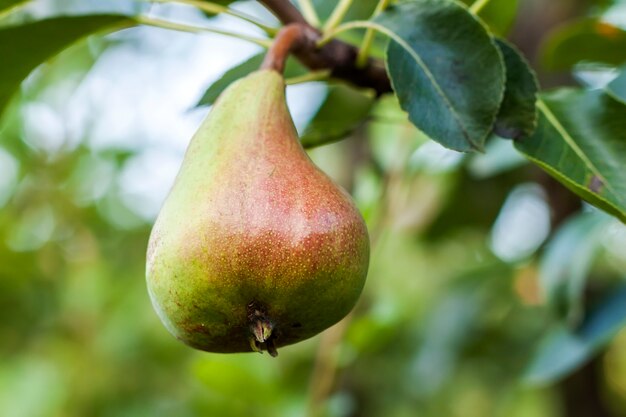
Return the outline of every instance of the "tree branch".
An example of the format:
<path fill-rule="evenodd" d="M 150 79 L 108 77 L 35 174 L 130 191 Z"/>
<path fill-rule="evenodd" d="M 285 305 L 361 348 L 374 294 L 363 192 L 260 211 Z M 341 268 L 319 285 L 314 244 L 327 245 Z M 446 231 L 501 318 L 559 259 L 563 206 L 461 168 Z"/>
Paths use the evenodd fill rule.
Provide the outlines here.
<path fill-rule="evenodd" d="M 334 40 L 319 48 L 314 45 L 298 48 L 292 52 L 305 66 L 315 71 L 327 69 L 331 71 L 330 76 L 334 78 L 345 80 L 357 86 L 374 89 L 378 96 L 392 91 L 391 84 L 383 64 L 379 60 L 369 59 L 365 66 L 359 67 L 357 64 L 358 48 L 338 40 Z M 285 26 L 294 23 L 306 26 L 307 30 L 317 34 L 317 38 L 321 38 L 321 33 L 306 22 L 303 16 L 289 0 L 258 0 L 269 10 L 278 17 Z"/>
<path fill-rule="evenodd" d="M 282 23 L 286 25 L 292 23 L 296 23 L 307 24 L 307 22 L 303 16 L 297 8 L 288 0 L 259 0 L 262 4 L 276 16 Z"/>

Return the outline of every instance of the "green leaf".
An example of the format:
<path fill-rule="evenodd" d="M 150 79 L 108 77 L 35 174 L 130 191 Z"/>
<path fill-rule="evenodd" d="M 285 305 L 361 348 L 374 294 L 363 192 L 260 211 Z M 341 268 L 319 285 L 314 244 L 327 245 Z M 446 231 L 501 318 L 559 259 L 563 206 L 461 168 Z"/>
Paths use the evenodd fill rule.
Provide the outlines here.
<path fill-rule="evenodd" d="M 614 219 L 600 212 L 580 213 L 560 227 L 550 242 L 542 257 L 540 267 L 540 283 L 546 300 L 551 309 L 561 318 L 567 321 L 568 325 L 577 325 L 583 313 L 583 293 L 586 281 L 593 263 L 597 256 L 606 235 L 607 227 Z"/>
<path fill-rule="evenodd" d="M 376 7 L 378 0 L 360 0 L 353 2 L 345 16 L 343 21 L 362 20 L 370 18 Z M 337 4 L 337 0 L 314 0 L 313 3 L 320 19 L 324 22 L 330 16 Z"/>
<path fill-rule="evenodd" d="M 623 285 L 606 296 L 599 305 L 590 312 L 581 325 L 576 331 L 572 331 L 561 325 L 557 325 L 544 337 L 525 374 L 524 379 L 526 383 L 533 385 L 553 383 L 584 364 L 600 349 L 607 344 L 626 323 L 626 285 Z"/>
<path fill-rule="evenodd" d="M 4 110 L 13 94 L 17 91 L 22 81 L 39 65 L 80 39 L 96 32 L 106 30 L 110 31 L 130 26 L 135 23 L 131 18 L 120 15 L 88 15 L 86 16 L 58 17 L 17 26 L 4 27 L 0 28 L 0 55 L 5 65 L 0 66 L 0 113 Z"/>
<path fill-rule="evenodd" d="M 610 95 L 616 99 L 626 104 L 626 67 L 622 67 L 621 71 L 617 78 L 612 81 L 607 87 L 607 90 Z"/>
<path fill-rule="evenodd" d="M 497 40 L 497 44 L 502 53 L 506 67 L 507 78 L 505 94 L 495 124 L 494 131 L 499 137 L 515 139 L 530 136 L 534 131 L 537 125 L 537 111 L 536 107 L 537 93 L 539 89 L 538 82 L 534 73 L 527 62 L 515 47 L 503 40 Z"/>
<path fill-rule="evenodd" d="M 619 65 L 626 62 L 626 31 L 610 24 L 596 20 L 585 20 L 568 25 L 553 32 L 544 44 L 541 52 L 542 62 L 545 67 L 552 70 L 564 70 L 572 68 L 575 64 L 581 61 L 588 61 L 604 63 L 614 65 Z"/>
<path fill-rule="evenodd" d="M 259 54 L 253 56 L 245 61 L 233 67 L 227 71 L 207 89 L 203 96 L 197 104 L 197 106 L 212 105 L 217 99 L 223 90 L 224 90 L 233 82 L 244 77 L 259 68 L 264 58 L 264 54 Z"/>
<path fill-rule="evenodd" d="M 310 148 L 330 143 L 344 138 L 358 128 L 369 114 L 374 102 L 374 98 L 342 84 L 338 84 L 329 86 L 328 95 L 316 114 L 306 128 L 301 138 L 302 145 L 306 148 Z"/>
<path fill-rule="evenodd" d="M 221 78 L 214 82 L 207 90 L 196 106 L 212 105 L 223 91 L 232 83 L 237 80 L 246 76 L 259 68 L 265 56 L 264 52 L 251 57 L 245 61 L 233 67 L 224 73 Z M 286 65 L 285 72 L 285 78 L 293 77 L 305 74 L 308 70 L 293 58 L 289 58 Z"/>
<path fill-rule="evenodd" d="M 505 76 L 503 60 L 494 42 L 480 22 L 458 3 L 447 0 L 419 0 L 398 5 L 389 9 L 374 20 L 371 24 L 392 38 L 387 51 L 387 67 L 394 89 L 403 109 L 408 112 L 410 121 L 429 136 L 446 147 L 460 151 L 482 150 L 486 139 L 491 131 L 503 97 Z"/>
<path fill-rule="evenodd" d="M 479 13 L 479 17 L 488 25 L 491 32 L 498 35 L 504 35 L 508 33 L 514 22 L 519 6 L 519 0 L 491 0 Z M 463 0 L 464 3 L 469 6 L 475 2 L 475 0 Z"/>
<path fill-rule="evenodd" d="M 0 0 L 0 12 L 2 12 L 20 4 L 25 3 L 30 0 Z"/>
<path fill-rule="evenodd" d="M 623 166 L 626 159 L 626 105 L 618 101 L 601 91 L 586 91 L 570 89 L 562 89 L 549 94 L 542 95 L 542 100 L 537 103 L 540 113 L 538 127 L 533 136 L 514 142 L 517 149 L 577 194 L 590 203 L 626 222 L 626 171 Z"/>
<path fill-rule="evenodd" d="M 513 25 L 519 6 L 519 0 L 491 0 L 481 11 L 479 14 L 480 18 L 487 23 L 493 34 L 504 35 L 508 33 Z"/>

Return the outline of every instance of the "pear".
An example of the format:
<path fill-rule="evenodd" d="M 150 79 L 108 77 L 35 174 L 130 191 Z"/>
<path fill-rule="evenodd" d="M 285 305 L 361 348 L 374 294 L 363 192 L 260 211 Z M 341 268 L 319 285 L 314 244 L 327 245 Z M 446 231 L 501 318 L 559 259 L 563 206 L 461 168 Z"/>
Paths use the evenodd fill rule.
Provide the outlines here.
<path fill-rule="evenodd" d="M 367 273 L 369 258 L 369 240 L 365 223 L 348 194 L 314 165 L 301 146 L 286 104 L 284 79 L 277 71 L 259 70 L 232 84 L 224 91 L 191 141 L 179 173 L 152 230 L 147 255 L 147 284 L 154 308 L 167 329 L 178 339 L 195 348 L 211 352 L 243 352 L 267 350 L 274 357 L 277 353 L 276 348 L 310 338 L 342 319 L 354 306 L 362 290 Z"/>

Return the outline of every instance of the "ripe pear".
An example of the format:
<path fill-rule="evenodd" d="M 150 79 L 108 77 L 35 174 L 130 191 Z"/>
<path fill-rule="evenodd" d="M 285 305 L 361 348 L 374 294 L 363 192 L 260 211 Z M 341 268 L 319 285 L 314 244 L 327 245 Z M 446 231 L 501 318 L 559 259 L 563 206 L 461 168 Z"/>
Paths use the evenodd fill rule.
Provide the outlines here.
<path fill-rule="evenodd" d="M 349 195 L 314 165 L 301 146 L 286 104 L 284 79 L 277 71 L 259 70 L 234 83 L 224 91 L 191 141 L 179 173 L 152 230 L 147 255 L 147 284 L 154 308 L 169 331 L 180 340 L 195 348 L 211 352 L 241 352 L 266 350 L 275 357 L 277 347 L 295 343 L 313 336 L 342 319 L 353 307 L 361 292 L 367 273 L 369 257 L 369 240 L 365 224 Z"/>

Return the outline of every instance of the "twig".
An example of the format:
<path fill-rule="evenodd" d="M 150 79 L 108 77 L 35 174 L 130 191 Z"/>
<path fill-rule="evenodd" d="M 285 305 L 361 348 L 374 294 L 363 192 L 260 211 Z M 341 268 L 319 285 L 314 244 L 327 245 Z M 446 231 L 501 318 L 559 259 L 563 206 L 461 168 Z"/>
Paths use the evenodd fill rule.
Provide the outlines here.
<path fill-rule="evenodd" d="M 349 9 L 352 4 L 353 0 L 339 0 L 338 4 L 337 4 L 326 23 L 323 30 L 325 32 L 331 31 L 342 22 L 342 21 Z"/>
<path fill-rule="evenodd" d="M 262 39 L 224 30 L 214 28 L 193 26 L 191 25 L 176 23 L 159 19 L 156 19 L 143 16 L 140 16 L 135 19 L 141 24 L 167 29 L 193 33 L 199 33 L 204 32 L 217 34 L 232 37 L 254 43 L 265 48 L 269 48 L 271 45 L 271 40 Z"/>
<path fill-rule="evenodd" d="M 362 42 L 357 59 L 356 64 L 358 67 L 362 67 L 366 65 L 369 57 L 369 52 L 376 32 L 372 29 L 367 29 L 366 33 Z M 379 0 L 375 10 L 372 15 L 372 18 L 374 18 L 384 11 L 389 5 L 391 0 Z"/>
<path fill-rule="evenodd" d="M 285 82 L 288 85 L 293 85 L 307 82 L 327 80 L 330 75 L 330 70 L 323 70 L 319 71 L 314 71 L 298 76 L 291 77 L 286 79 Z"/>
<path fill-rule="evenodd" d="M 223 13 L 238 18 L 255 25 L 272 37 L 274 35 L 279 31 L 275 28 L 273 28 L 258 21 L 252 16 L 249 15 L 219 4 L 205 1 L 195 0 L 150 0 L 150 2 L 157 3 L 178 3 L 184 5 L 192 6 L 205 12 L 211 14 L 218 14 Z"/>
<path fill-rule="evenodd" d="M 312 0 L 299 0 L 299 4 L 303 14 L 305 18 L 312 26 L 319 27 L 320 21 L 316 11 L 311 1 Z"/>

